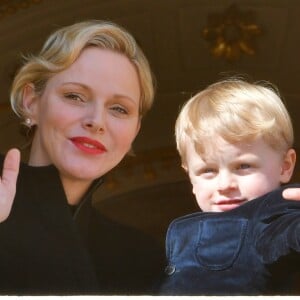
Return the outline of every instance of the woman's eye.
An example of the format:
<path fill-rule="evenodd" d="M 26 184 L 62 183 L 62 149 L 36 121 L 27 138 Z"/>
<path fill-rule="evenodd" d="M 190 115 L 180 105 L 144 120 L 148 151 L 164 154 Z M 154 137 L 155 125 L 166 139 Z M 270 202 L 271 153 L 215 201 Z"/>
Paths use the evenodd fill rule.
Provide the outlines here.
<path fill-rule="evenodd" d="M 205 168 L 204 170 L 203 168 L 203 173 L 213 173 L 217 171 L 213 168 Z"/>
<path fill-rule="evenodd" d="M 69 93 L 64 95 L 66 98 L 74 101 L 83 102 L 82 96 L 81 98 L 78 94 L 70 93 Z"/>
<path fill-rule="evenodd" d="M 122 114 L 127 115 L 128 113 L 128 112 L 124 107 L 118 106 L 113 106 L 111 109 L 116 112 Z"/>

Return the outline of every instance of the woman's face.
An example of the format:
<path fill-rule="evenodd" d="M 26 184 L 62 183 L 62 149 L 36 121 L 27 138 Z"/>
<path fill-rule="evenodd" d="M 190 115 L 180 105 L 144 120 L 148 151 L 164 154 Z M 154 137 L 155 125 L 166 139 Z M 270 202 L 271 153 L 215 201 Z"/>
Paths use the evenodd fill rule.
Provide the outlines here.
<path fill-rule="evenodd" d="M 101 176 L 116 166 L 130 149 L 131 145 L 139 130 L 140 124 L 139 110 L 140 92 L 139 79 L 135 68 L 126 56 L 111 51 L 93 47 L 84 50 L 77 60 L 67 69 L 53 76 L 48 82 L 42 95 L 38 96 L 25 89 L 23 101 L 25 106 L 30 111 L 33 123 L 37 125 L 30 156 L 29 164 L 35 166 L 54 164 L 59 171 L 61 176 L 65 179 L 90 181 Z"/>

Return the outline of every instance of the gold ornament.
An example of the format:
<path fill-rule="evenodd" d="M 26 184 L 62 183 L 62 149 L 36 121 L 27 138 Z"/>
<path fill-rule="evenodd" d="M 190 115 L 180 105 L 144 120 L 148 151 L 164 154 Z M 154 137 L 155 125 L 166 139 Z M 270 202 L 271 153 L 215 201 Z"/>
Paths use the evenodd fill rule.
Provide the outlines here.
<path fill-rule="evenodd" d="M 256 53 L 254 46 L 254 38 L 262 33 L 262 31 L 259 26 L 252 21 L 253 17 L 253 13 L 249 12 L 241 12 L 234 3 L 223 13 L 218 14 L 218 13 L 213 14 L 208 17 L 208 25 L 203 30 L 203 37 L 211 44 L 211 52 L 214 57 L 223 57 L 229 61 L 234 61 L 240 58 L 241 54 L 252 55 Z"/>
<path fill-rule="evenodd" d="M 26 9 L 31 6 L 39 3 L 43 1 L 41 0 L 0 0 L 0 20 L 5 18 L 6 17 L 14 14 L 18 11 L 22 9 Z"/>

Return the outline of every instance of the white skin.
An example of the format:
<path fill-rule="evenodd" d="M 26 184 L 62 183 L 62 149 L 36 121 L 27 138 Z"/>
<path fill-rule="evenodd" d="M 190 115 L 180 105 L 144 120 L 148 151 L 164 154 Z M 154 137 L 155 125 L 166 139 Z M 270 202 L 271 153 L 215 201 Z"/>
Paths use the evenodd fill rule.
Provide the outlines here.
<path fill-rule="evenodd" d="M 24 104 L 28 109 L 29 114 L 33 113 L 34 121 L 37 125 L 37 131 L 30 158 L 30 165 L 45 165 L 54 163 L 59 169 L 69 202 L 76 203 L 94 178 L 101 176 L 119 162 L 128 150 L 140 127 L 140 120 L 135 113 L 119 120 L 110 112 L 116 110 L 108 103 L 114 103 L 114 100 L 122 99 L 133 103 L 136 112 L 137 107 L 139 88 L 137 81 L 137 75 L 133 67 L 125 57 L 97 49 L 86 49 L 74 64 L 70 74 L 70 80 L 83 80 L 87 88 L 78 87 L 84 90 L 83 95 L 87 93 L 90 105 L 80 104 L 82 100 L 73 97 L 74 102 L 59 93 L 59 86 L 57 90 L 52 90 L 56 100 L 61 100 L 56 103 L 58 107 L 64 108 L 67 113 L 53 123 L 51 128 L 51 118 L 56 116 L 45 115 L 49 122 L 43 126 L 43 118 L 37 116 L 39 112 L 45 113 L 38 103 L 39 97 L 34 94 L 33 86 L 29 84 L 24 91 Z M 4 221 L 9 215 L 15 194 L 17 177 L 19 172 L 20 152 L 16 149 L 11 149 L 6 156 L 0 181 L 0 221 Z M 88 155 L 72 148 L 68 139 L 69 135 L 78 134 L 91 137 L 102 142 L 107 147 L 108 151 L 105 156 L 110 158 L 106 160 L 102 159 L 104 155 Z M 51 140 L 59 147 L 66 144 L 62 149 L 71 154 L 65 162 L 66 154 L 63 160 L 60 152 L 58 158 L 56 152 L 41 134 L 42 127 L 45 132 L 50 131 Z M 286 189 L 283 193 L 285 198 L 293 200 L 300 200 L 300 188 L 298 189 Z M 100 120 L 100 115 L 93 113 L 94 108 L 88 109 L 89 105 L 97 107 L 97 111 L 102 107 L 104 114 L 110 122 L 106 122 L 106 118 Z M 100 139 L 96 129 L 99 122 L 104 124 L 104 134 Z M 66 123 L 66 129 L 55 124 L 61 124 L 66 116 L 70 122 L 71 128 Z M 72 159 L 84 162 L 74 169 L 70 164 Z M 110 123 L 117 124 L 120 122 L 128 125 L 116 125 L 117 130 L 110 129 Z M 86 114 L 91 116 L 87 119 L 94 121 L 88 126 L 85 125 Z M 40 100 L 49 104 L 48 98 L 43 94 Z M 122 95 L 122 91 L 125 92 L 125 97 L 114 97 L 116 92 Z M 79 182 L 78 189 L 74 189 L 74 194 L 71 193 L 72 187 L 77 186 L 74 182 Z M 83 60 L 89 61 L 86 66 L 79 64 Z M 97 160 L 102 161 L 104 164 L 94 165 Z M 59 135 L 56 143 L 54 131 Z M 116 146 L 112 146 L 118 135 Z M 81 69 L 76 71 L 75 64 Z M 104 90 L 102 91 L 98 87 L 103 86 Z M 75 84 L 75 92 L 77 91 L 77 84 Z M 60 113 L 60 108 L 54 114 Z M 86 163 L 90 166 L 93 168 L 87 168 Z M 94 170 L 96 165 L 99 170 Z M 121 69 L 119 63 L 123 63 Z M 117 156 L 112 155 L 115 151 Z M 101 73 L 105 75 L 102 79 Z M 96 66 L 100 66 L 99 71 Z M 106 69 L 110 72 L 105 73 Z M 120 79 L 115 81 L 116 77 Z M 108 55 L 110 58 L 107 62 Z"/>
<path fill-rule="evenodd" d="M 86 192 L 93 180 L 103 175 L 116 166 L 130 149 L 140 127 L 139 107 L 140 103 L 140 85 L 138 75 L 134 66 L 124 55 L 94 47 L 90 47 L 84 50 L 77 60 L 67 69 L 53 76 L 48 82 L 41 96 L 35 94 L 32 84 L 28 84 L 24 89 L 23 104 L 36 127 L 29 160 L 29 166 L 43 166 L 54 164 L 59 172 L 68 202 L 72 204 L 77 204 L 82 196 Z M 0 220 L 5 220 L 9 214 L 15 193 L 16 183 L 19 168 L 20 154 L 18 150 L 13 149 L 8 152 L 4 165 L 0 187 L 1 211 Z"/>
<path fill-rule="evenodd" d="M 189 176 L 197 202 L 202 211 L 209 212 L 222 212 L 230 210 L 267 193 L 280 186 L 281 183 L 287 183 L 291 178 L 295 164 L 296 158 L 296 154 L 294 150 L 290 148 L 284 155 L 273 149 L 261 138 L 258 139 L 253 142 L 246 143 L 230 144 L 220 137 L 216 139 L 215 151 L 206 158 L 201 157 L 196 151 L 192 144 L 188 142 L 187 153 L 187 164 L 185 167 Z"/>

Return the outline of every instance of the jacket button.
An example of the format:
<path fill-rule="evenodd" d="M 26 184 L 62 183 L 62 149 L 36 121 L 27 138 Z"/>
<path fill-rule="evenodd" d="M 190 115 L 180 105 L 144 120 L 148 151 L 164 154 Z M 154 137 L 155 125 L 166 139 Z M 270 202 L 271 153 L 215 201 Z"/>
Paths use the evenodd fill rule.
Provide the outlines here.
<path fill-rule="evenodd" d="M 165 273 L 168 275 L 172 275 L 174 272 L 175 274 L 176 268 L 174 265 L 168 265 L 165 269 Z"/>

